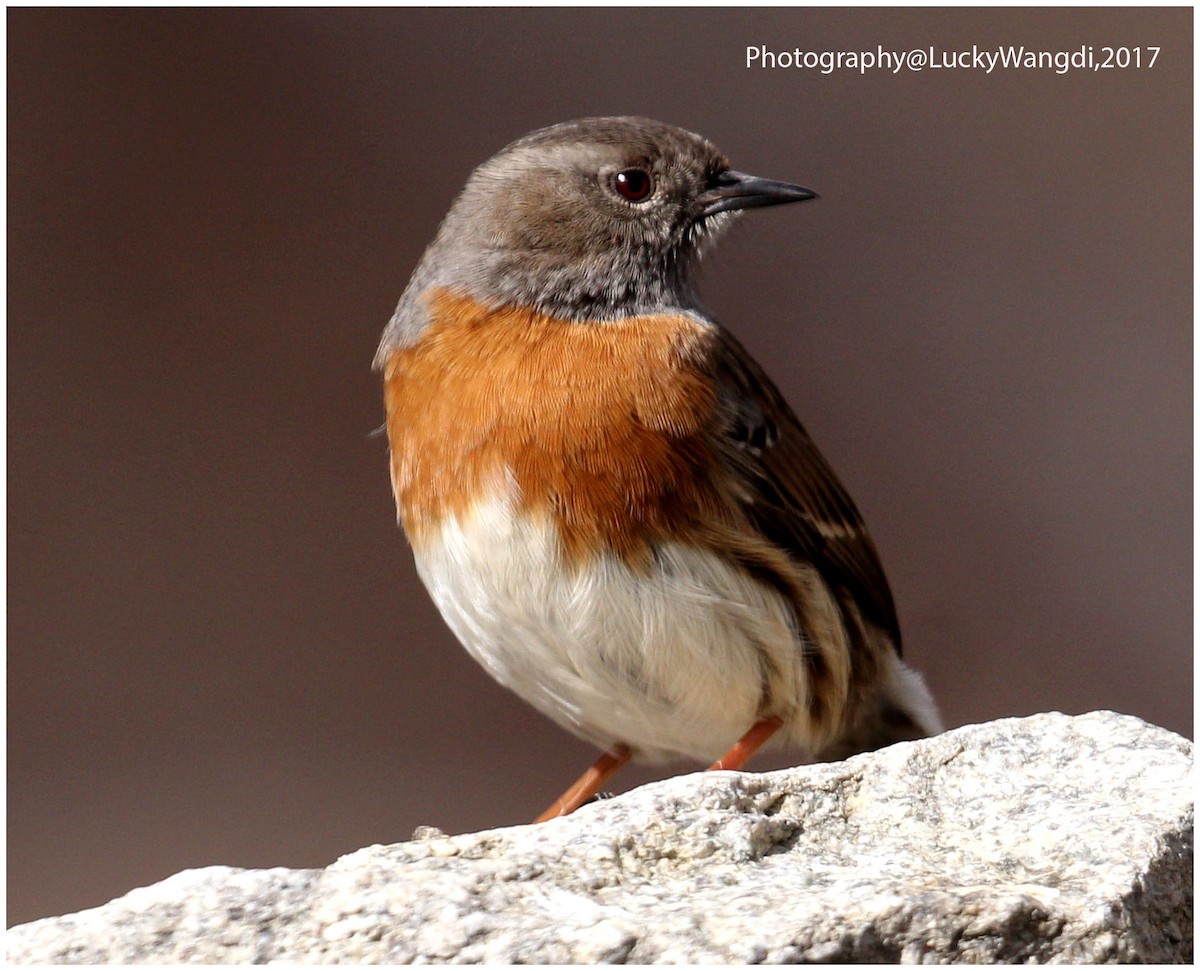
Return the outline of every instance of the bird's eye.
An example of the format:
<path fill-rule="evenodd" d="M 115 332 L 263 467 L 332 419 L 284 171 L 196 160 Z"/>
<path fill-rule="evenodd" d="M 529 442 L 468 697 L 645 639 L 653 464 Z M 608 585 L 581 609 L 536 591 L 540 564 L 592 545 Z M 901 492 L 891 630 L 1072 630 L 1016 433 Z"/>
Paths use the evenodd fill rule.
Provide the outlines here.
<path fill-rule="evenodd" d="M 632 202 L 640 202 L 647 198 L 653 190 L 653 181 L 648 173 L 640 169 L 627 169 L 616 173 L 613 177 L 613 185 L 618 194 Z"/>

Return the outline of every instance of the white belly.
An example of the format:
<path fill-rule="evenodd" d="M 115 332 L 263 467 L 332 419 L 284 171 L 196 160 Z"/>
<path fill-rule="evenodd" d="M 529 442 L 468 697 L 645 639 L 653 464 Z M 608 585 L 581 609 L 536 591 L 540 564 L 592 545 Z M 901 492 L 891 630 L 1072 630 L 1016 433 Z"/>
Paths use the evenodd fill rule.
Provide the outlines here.
<path fill-rule="evenodd" d="M 509 502 L 499 499 L 475 506 L 467 515 L 445 521 L 439 535 L 422 543 L 416 555 L 417 569 L 445 620 L 467 649 L 497 680 L 563 726 L 603 748 L 627 743 L 640 758 L 653 761 L 679 756 L 716 759 L 759 718 L 765 655 L 778 672 L 771 682 L 775 706 L 803 708 L 805 688 L 793 613 L 782 597 L 713 553 L 677 544 L 660 547 L 648 573 L 636 573 L 613 555 L 603 555 L 581 568 L 562 567 L 553 525 L 514 515 Z M 780 699 L 780 686 L 796 695 Z"/>

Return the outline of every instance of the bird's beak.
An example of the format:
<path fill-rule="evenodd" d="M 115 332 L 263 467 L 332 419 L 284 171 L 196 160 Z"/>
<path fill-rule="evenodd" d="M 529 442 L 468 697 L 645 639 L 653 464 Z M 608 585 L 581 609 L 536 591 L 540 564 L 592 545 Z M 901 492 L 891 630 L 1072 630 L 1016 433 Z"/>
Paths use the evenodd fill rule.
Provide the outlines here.
<path fill-rule="evenodd" d="M 783 204 L 817 198 L 817 193 L 805 187 L 785 182 L 761 178 L 730 170 L 726 170 L 717 176 L 714 185 L 704 191 L 698 198 L 701 208 L 701 216 L 706 217 L 724 211 Z"/>

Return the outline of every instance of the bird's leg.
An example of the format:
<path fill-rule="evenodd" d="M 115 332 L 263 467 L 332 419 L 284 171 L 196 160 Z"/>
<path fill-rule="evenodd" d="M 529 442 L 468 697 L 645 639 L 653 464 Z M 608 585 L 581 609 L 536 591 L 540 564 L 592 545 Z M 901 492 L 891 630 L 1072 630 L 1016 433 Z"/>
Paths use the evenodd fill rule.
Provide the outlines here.
<path fill-rule="evenodd" d="M 708 771 L 727 769 L 739 770 L 753 755 L 783 724 L 783 719 L 777 716 L 771 716 L 755 723 L 733 746 L 727 753 L 709 767 Z"/>
<path fill-rule="evenodd" d="M 598 793 L 600 789 L 631 757 L 631 750 L 623 745 L 619 745 L 610 753 L 605 753 L 570 787 L 547 809 L 533 822 L 541 823 L 573 812 Z"/>

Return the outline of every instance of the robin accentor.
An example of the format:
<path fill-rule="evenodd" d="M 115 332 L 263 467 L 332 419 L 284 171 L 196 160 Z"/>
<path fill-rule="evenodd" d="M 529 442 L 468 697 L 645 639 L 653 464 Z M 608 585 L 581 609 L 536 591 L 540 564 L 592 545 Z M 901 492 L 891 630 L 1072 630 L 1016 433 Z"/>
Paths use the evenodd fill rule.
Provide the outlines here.
<path fill-rule="evenodd" d="M 510 144 L 473 173 L 423 256 L 383 335 L 374 364 L 384 373 L 393 491 L 420 575 L 450 628 L 491 675 L 561 725 L 606 752 L 541 818 L 571 812 L 627 759 L 716 758 L 713 768 L 738 768 L 767 740 L 783 742 L 806 758 L 829 759 L 940 731 L 936 708 L 919 675 L 901 661 L 898 619 L 879 558 L 854 503 L 770 379 L 735 338 L 704 309 L 693 288 L 698 259 L 741 210 L 814 199 L 808 188 L 742 174 L 709 142 L 689 132 L 644 118 L 581 119 L 536 131 Z"/>

